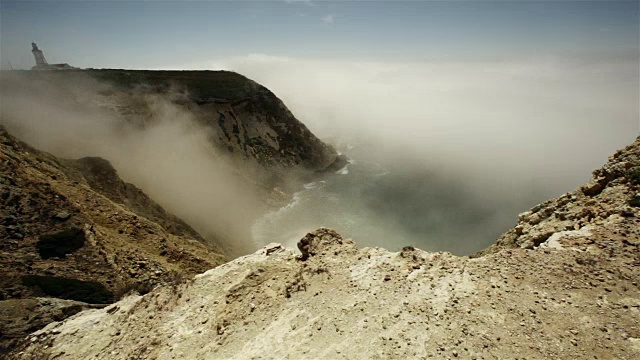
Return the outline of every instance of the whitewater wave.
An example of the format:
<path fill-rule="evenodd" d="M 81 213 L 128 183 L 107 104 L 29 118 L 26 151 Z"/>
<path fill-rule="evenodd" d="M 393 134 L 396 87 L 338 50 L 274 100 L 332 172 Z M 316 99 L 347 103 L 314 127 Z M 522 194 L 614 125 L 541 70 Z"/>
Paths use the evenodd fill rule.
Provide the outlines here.
<path fill-rule="evenodd" d="M 325 185 L 326 183 L 327 182 L 323 180 L 321 181 L 308 183 L 303 185 L 304 188 L 308 190 L 317 188 Z M 298 194 L 297 192 L 296 194 Z"/>
<path fill-rule="evenodd" d="M 344 167 L 337 171 L 336 170 L 336 174 L 342 175 L 346 175 L 349 174 L 349 166 L 356 163 L 355 160 L 349 159 L 348 158 L 347 163 Z"/>
<path fill-rule="evenodd" d="M 251 228 L 251 233 L 254 244 L 258 247 L 261 247 L 270 242 L 269 239 L 274 237 L 275 234 L 272 234 L 268 231 L 264 231 L 268 229 L 270 224 L 276 221 L 283 216 L 287 216 L 287 212 L 298 205 L 302 198 L 301 194 L 304 190 L 293 194 L 291 202 L 284 206 L 274 211 L 268 213 L 255 221 Z M 306 185 L 315 184 L 316 183 L 310 183 Z"/>

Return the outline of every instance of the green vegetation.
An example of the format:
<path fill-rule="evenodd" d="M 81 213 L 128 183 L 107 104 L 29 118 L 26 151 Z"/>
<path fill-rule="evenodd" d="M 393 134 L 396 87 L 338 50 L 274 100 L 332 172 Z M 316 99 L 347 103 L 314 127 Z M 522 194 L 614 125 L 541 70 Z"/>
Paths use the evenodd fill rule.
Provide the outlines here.
<path fill-rule="evenodd" d="M 38 251 L 42 259 L 46 259 L 54 257 L 63 257 L 64 255 L 72 253 L 82 247 L 85 242 L 85 235 L 83 230 L 79 228 L 71 228 L 60 232 L 52 234 L 41 235 L 37 243 Z"/>
<path fill-rule="evenodd" d="M 83 81 L 88 76 L 114 85 L 121 88 L 132 90 L 138 88 L 161 92 L 170 89 L 174 89 L 178 91 L 187 90 L 193 99 L 199 99 L 206 102 L 209 98 L 224 99 L 231 101 L 239 101 L 252 97 L 258 88 L 252 81 L 237 73 L 229 71 L 194 71 L 188 70 L 180 71 L 172 70 L 168 71 L 162 70 L 155 71 L 145 70 L 101 69 L 82 69 L 62 71 L 41 71 L 15 70 L 27 79 L 48 81 L 53 83 L 65 80 L 74 80 Z M 104 90 L 101 94 L 109 96 L 109 90 Z"/>
<path fill-rule="evenodd" d="M 633 169 L 628 171 L 625 176 L 631 184 L 640 184 L 640 168 L 635 168 Z"/>
<path fill-rule="evenodd" d="M 31 275 L 26 275 L 21 278 L 24 285 L 33 288 L 38 288 L 47 295 L 64 299 L 100 304 L 113 302 L 113 294 L 100 283 L 93 281 L 84 281 L 76 279 L 62 277 Z"/>
<path fill-rule="evenodd" d="M 242 75 L 227 71 L 160 71 L 126 70 L 106 69 L 102 70 L 84 70 L 97 79 L 113 83 L 117 85 L 130 88 L 141 85 L 146 85 L 158 90 L 167 89 L 173 86 L 186 89 L 195 97 L 204 99 L 211 98 L 237 100 L 247 98 L 252 91 L 250 81 Z"/>
<path fill-rule="evenodd" d="M 640 196 L 635 196 L 629 201 L 629 205 L 635 207 L 640 207 Z"/>

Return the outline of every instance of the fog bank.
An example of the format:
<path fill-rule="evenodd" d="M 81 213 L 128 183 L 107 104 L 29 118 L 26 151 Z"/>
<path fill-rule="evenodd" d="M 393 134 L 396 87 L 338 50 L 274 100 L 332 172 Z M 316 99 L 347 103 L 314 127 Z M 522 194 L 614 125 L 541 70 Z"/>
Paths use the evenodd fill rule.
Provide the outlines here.
<path fill-rule="evenodd" d="M 445 250 L 467 255 L 493 243 L 496 237 L 515 223 L 517 214 L 540 202 L 569 191 L 587 180 L 592 170 L 601 166 L 614 151 L 633 141 L 639 132 L 639 84 L 638 55 L 569 57 L 543 56 L 529 59 L 403 62 L 354 61 L 280 57 L 255 54 L 250 56 L 221 59 L 214 63 L 183 65 L 174 68 L 235 70 L 271 89 L 311 131 L 363 165 L 360 177 L 327 182 L 326 193 L 311 194 L 304 207 L 296 207 L 291 218 L 283 212 L 260 237 L 262 242 L 280 241 L 293 245 L 303 233 L 319 226 L 333 226 L 362 245 L 383 246 L 393 250 L 409 244 L 430 250 Z M 171 104 L 170 98 L 179 94 L 150 95 L 141 93 L 137 100 L 150 114 L 143 124 L 133 125 L 114 115 L 109 103 L 98 104 L 89 94 L 110 88 L 86 78 L 85 83 L 54 89 L 2 81 L 2 121 L 12 133 L 33 145 L 63 157 L 101 156 L 110 159 L 125 180 L 136 184 L 167 209 L 177 214 L 205 235 L 221 233 L 238 241 L 242 249 L 254 247 L 249 232 L 256 213 L 255 200 L 236 178 L 222 155 L 214 152 L 207 140 L 209 130 L 196 125 L 190 114 Z M 378 174 L 378 167 L 390 174 L 374 179 L 365 174 Z M 339 207 L 325 200 L 343 197 Z M 290 233 L 296 238 L 281 237 Z"/>
<path fill-rule="evenodd" d="M 257 55 L 224 60 L 212 65 L 242 73 L 272 89 L 312 131 L 325 138 L 333 138 L 340 142 L 367 141 L 376 145 L 379 150 L 376 156 L 431 160 L 444 159 L 457 165 L 491 167 L 500 173 L 509 173 L 520 178 L 543 178 L 555 192 L 564 191 L 578 180 L 586 178 L 591 169 L 600 165 L 614 150 L 630 143 L 639 132 L 639 81 L 638 54 L 592 59 L 546 56 L 525 60 L 488 61 L 484 60 L 418 62 L 368 62 L 303 59 Z"/>
<path fill-rule="evenodd" d="M 249 252 L 254 246 L 247 230 L 256 215 L 256 200 L 251 196 L 252 192 L 235 176 L 234 170 L 214 148 L 208 138 L 213 130 L 197 124 L 190 113 L 174 105 L 170 101 L 176 94 L 153 94 L 142 92 L 131 96 L 130 100 L 137 105 L 137 110 L 145 113 L 137 123 L 126 120 L 115 111 L 122 101 L 95 94 L 111 90 L 107 84 L 99 83 L 88 77 L 55 83 L 22 79 L 17 74 L 3 73 L 1 86 L 2 110 L 0 121 L 14 135 L 35 147 L 63 158 L 78 158 L 88 156 L 100 156 L 110 161 L 123 179 L 136 185 L 166 209 L 181 217 L 207 238 L 216 240 L 233 256 Z M 221 240 L 230 242 L 221 244 Z"/>
<path fill-rule="evenodd" d="M 268 87 L 286 103 L 297 117 L 322 139 L 331 141 L 353 158 L 383 165 L 397 174 L 398 179 L 386 180 L 380 194 L 367 194 L 362 203 L 376 203 L 378 216 L 384 215 L 387 222 L 419 228 L 431 223 L 451 231 L 438 233 L 441 238 L 424 241 L 441 243 L 444 249 L 464 253 L 492 243 L 499 234 L 515 223 L 517 214 L 547 199 L 561 195 L 588 180 L 593 169 L 599 168 L 614 151 L 632 142 L 639 132 L 639 84 L 638 55 L 633 52 L 616 55 L 586 54 L 580 57 L 542 55 L 535 58 L 499 60 L 471 59 L 453 61 L 395 62 L 353 61 L 281 57 L 258 54 L 221 60 L 203 66 L 233 70 L 242 73 Z M 388 238 L 386 246 L 391 248 L 402 246 L 405 239 L 399 235 L 399 239 Z M 448 244 L 462 239 L 475 245 Z M 370 226 L 380 226 L 380 221 L 372 217 Z M 463 237 L 455 228 L 470 230 Z M 468 209 L 478 209 L 478 214 L 471 216 Z M 371 211 L 371 206 L 363 204 L 362 211 Z M 451 194 L 449 202 L 444 194 Z M 397 213 L 396 220 L 389 217 Z"/>

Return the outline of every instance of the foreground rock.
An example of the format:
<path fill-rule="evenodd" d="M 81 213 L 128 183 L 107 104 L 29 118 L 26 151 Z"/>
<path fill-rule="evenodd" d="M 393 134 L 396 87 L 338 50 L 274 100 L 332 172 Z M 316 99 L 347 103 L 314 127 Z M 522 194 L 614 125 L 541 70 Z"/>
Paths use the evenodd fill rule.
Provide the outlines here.
<path fill-rule="evenodd" d="M 0 344 L 0 354 L 5 353 L 21 342 L 28 335 L 54 321 L 61 321 L 83 310 L 91 308 L 100 308 L 107 305 L 96 305 L 88 304 L 76 301 L 53 298 L 29 298 L 25 299 L 13 299 L 0 301 L 0 334 L 3 340 Z"/>
<path fill-rule="evenodd" d="M 89 310 L 32 334 L 26 345 L 11 356 L 16 359 L 154 359 L 345 358 L 448 358 L 481 359 L 504 358 L 549 359 L 603 358 L 636 359 L 640 354 L 640 292 L 638 286 L 637 246 L 616 240 L 598 243 L 598 252 L 579 244 L 559 248 L 503 250 L 474 259 L 453 256 L 447 253 L 429 253 L 408 247 L 397 253 L 375 248 L 358 249 L 355 244 L 329 229 L 319 229 L 305 237 L 299 245 L 307 255 L 303 257 L 276 244 L 206 272 L 183 284 L 160 288 L 144 296 L 131 296 L 103 310 Z"/>

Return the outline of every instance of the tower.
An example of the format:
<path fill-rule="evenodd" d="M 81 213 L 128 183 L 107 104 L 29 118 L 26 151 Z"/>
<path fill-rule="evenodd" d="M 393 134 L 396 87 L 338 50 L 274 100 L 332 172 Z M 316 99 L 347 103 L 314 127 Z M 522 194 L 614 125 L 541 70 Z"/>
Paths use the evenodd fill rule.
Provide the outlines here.
<path fill-rule="evenodd" d="M 44 68 L 48 67 L 48 64 L 44 56 L 43 51 L 38 48 L 35 42 L 32 42 L 32 52 L 34 56 L 37 68 Z"/>

